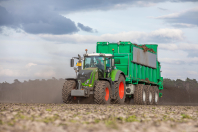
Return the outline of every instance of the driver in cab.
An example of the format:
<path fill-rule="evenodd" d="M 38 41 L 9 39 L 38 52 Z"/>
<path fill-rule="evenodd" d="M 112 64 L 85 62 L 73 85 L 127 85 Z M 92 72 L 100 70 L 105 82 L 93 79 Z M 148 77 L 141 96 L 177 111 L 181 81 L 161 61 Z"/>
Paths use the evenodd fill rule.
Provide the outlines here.
<path fill-rule="evenodd" d="M 104 69 L 104 65 L 101 61 L 100 59 L 97 59 L 98 64 L 95 65 L 100 69 Z"/>

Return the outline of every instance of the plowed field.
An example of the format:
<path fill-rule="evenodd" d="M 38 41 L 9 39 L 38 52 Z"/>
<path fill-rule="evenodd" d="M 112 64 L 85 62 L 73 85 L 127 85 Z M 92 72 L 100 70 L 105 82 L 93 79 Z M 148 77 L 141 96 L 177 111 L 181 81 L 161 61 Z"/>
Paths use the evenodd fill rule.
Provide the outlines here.
<path fill-rule="evenodd" d="M 100 132 L 111 131 L 109 132 L 117 131 L 132 132 L 130 131 L 143 132 L 160 132 L 175 131 L 198 132 L 198 106 L 156 106 L 126 105 L 104 105 L 82 104 L 70 104 L 72 105 L 64 104 L 8 104 L 0 103 L 0 132 L 11 132 L 9 131 L 17 132 L 21 131 L 40 132 L 46 131 L 49 132 L 60 132 L 65 131 L 71 132 L 96 131 Z"/>

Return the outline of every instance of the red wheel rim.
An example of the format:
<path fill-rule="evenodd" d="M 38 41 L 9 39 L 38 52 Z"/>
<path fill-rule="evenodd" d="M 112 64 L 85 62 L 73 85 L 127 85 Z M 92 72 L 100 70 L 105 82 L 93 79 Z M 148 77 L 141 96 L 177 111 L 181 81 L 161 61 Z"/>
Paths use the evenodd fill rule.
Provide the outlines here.
<path fill-rule="evenodd" d="M 105 89 L 106 95 L 105 96 L 105 100 L 108 101 L 109 97 L 109 89 L 107 88 Z"/>
<path fill-rule="evenodd" d="M 120 82 L 119 87 L 119 97 L 122 99 L 124 96 L 124 83 L 122 82 Z"/>

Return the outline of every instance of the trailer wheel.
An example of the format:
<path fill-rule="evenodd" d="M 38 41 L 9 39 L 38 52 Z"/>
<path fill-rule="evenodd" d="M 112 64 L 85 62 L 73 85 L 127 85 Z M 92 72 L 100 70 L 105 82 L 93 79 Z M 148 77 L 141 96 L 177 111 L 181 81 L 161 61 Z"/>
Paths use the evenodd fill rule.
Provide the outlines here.
<path fill-rule="evenodd" d="M 117 104 L 123 104 L 125 102 L 126 94 L 126 88 L 125 79 L 123 75 L 121 73 L 117 82 L 115 82 L 115 100 L 112 101 L 112 103 Z"/>
<path fill-rule="evenodd" d="M 153 87 L 153 93 L 152 91 L 153 96 L 152 94 L 153 98 L 153 103 L 154 105 L 158 105 L 159 101 L 159 90 L 157 86 L 153 86 L 152 89 Z"/>
<path fill-rule="evenodd" d="M 62 92 L 62 96 L 63 102 L 68 104 L 72 103 L 72 101 L 76 99 L 76 97 L 72 97 L 71 94 L 71 90 L 74 89 L 75 89 L 76 85 L 76 81 L 72 80 L 69 80 L 65 81 L 65 82 L 63 86 Z"/>
<path fill-rule="evenodd" d="M 134 98 L 134 100 L 135 104 L 146 105 L 146 89 L 144 84 L 138 84 L 135 89 Z"/>
<path fill-rule="evenodd" d="M 148 85 L 144 86 L 146 87 L 146 104 L 148 105 L 152 105 L 153 103 L 153 90 L 152 86 Z"/>
<path fill-rule="evenodd" d="M 97 104 L 110 104 L 110 97 L 111 91 L 109 82 L 105 81 L 98 81 L 95 86 L 94 93 L 94 102 Z"/>

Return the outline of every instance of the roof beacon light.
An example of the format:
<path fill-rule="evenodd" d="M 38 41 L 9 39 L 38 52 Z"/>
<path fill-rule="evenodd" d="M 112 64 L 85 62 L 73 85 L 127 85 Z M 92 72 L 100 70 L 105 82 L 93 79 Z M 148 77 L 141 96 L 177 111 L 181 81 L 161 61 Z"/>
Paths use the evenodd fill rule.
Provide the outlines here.
<path fill-rule="evenodd" d="M 113 53 L 113 57 L 114 55 L 114 49 L 112 49 Z"/>
<path fill-rule="evenodd" d="M 87 55 L 87 51 L 89 50 L 85 49 Z"/>

